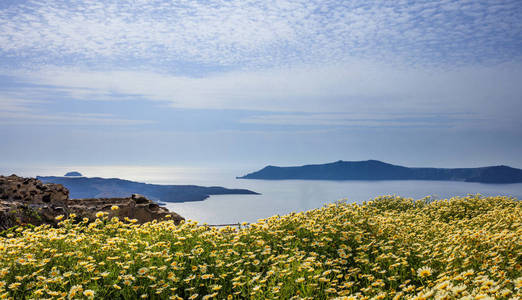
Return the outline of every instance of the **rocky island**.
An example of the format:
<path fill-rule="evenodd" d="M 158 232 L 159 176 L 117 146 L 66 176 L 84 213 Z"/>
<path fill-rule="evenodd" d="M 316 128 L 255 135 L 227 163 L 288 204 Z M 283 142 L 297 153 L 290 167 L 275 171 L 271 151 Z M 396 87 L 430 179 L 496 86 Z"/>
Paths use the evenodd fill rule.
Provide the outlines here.
<path fill-rule="evenodd" d="M 70 171 L 72 172 L 68 172 L 63 176 L 70 177 L 79 177 L 83 176 L 80 172 L 74 171 Z"/>
<path fill-rule="evenodd" d="M 12 175 L 7 177 L 0 176 L 0 231 L 19 225 L 27 224 L 40 225 L 45 224 L 56 225 L 59 220 L 55 217 L 62 216 L 67 217 L 73 214 L 80 218 L 95 219 L 98 212 L 105 212 L 111 217 L 134 219 L 140 223 L 156 220 L 170 219 L 178 223 L 184 218 L 155 203 L 143 196 L 136 194 L 118 198 L 74 199 L 69 199 L 69 190 L 60 184 L 46 183 L 34 178 L 25 178 Z"/>
<path fill-rule="evenodd" d="M 339 161 L 331 163 L 288 167 L 268 166 L 258 171 L 236 178 L 246 179 L 284 180 L 289 179 L 320 180 L 441 180 L 488 183 L 522 183 L 522 170 L 503 165 L 475 168 L 412 168 L 390 164 L 375 160 L 359 161 Z"/>

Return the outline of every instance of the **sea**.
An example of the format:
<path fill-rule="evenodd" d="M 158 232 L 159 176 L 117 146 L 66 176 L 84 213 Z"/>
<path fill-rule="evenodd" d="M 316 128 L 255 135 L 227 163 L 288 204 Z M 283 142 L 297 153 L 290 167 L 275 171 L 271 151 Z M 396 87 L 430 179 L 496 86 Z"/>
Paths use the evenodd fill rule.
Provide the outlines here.
<path fill-rule="evenodd" d="M 469 194 L 480 194 L 486 196 L 502 195 L 522 199 L 522 183 L 510 184 L 490 184 L 447 181 L 393 180 L 373 181 L 278 180 L 235 179 L 258 169 L 250 167 L 221 167 L 217 168 L 195 167 L 131 166 L 70 166 L 59 167 L 0 168 L 0 175 L 16 174 L 24 177 L 43 176 L 60 176 L 69 171 L 80 171 L 84 176 L 91 177 L 118 178 L 154 184 L 173 184 L 211 186 L 222 186 L 228 188 L 245 188 L 261 194 L 259 195 L 221 195 L 211 196 L 204 201 L 177 203 L 164 203 L 168 209 L 188 219 L 208 224 L 218 225 L 223 224 L 249 223 L 276 215 L 280 215 L 314 209 L 339 201 L 361 203 L 382 195 L 394 195 L 418 199 L 429 196 L 435 199 L 445 199 L 456 196 L 465 196 Z"/>

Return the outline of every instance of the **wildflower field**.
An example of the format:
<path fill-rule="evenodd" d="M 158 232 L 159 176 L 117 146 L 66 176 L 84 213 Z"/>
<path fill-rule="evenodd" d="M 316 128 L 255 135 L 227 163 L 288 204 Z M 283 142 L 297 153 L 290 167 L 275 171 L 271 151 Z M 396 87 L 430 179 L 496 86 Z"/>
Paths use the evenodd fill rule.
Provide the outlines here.
<path fill-rule="evenodd" d="M 177 225 L 172 222 L 153 222 L 139 225 L 109 217 L 101 213 L 95 222 L 63 218 L 58 227 L 20 228 L 0 235 L 0 298 L 15 299 L 133 299 L 140 298 L 163 299 L 405 299 L 488 299 L 521 299 L 522 292 L 522 202 L 512 198 L 471 196 L 437 201 L 408 199 L 392 196 L 384 196 L 360 205 L 341 202 L 310 211 L 268 218 L 240 229 L 229 227 L 219 228 L 203 226 L 191 221 Z"/>

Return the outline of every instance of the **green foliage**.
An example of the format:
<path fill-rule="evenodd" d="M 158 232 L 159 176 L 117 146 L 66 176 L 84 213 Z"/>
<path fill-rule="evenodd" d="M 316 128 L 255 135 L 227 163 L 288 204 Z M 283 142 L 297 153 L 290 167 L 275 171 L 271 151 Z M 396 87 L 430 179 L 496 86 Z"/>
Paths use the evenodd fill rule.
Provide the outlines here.
<path fill-rule="evenodd" d="M 217 228 L 200 225 L 190 221 L 179 225 L 169 222 L 152 222 L 140 225 L 109 218 L 101 212 L 96 222 L 62 220 L 57 228 L 42 226 L 33 228 L 19 227 L 0 237 L 0 297 L 19 299 L 28 298 L 39 299 L 44 298 L 171 299 L 328 299 L 333 298 L 390 299 L 463 298 L 508 298 L 521 295 L 522 227 L 520 221 L 522 202 L 506 197 L 484 197 L 471 195 L 467 197 L 433 201 L 429 199 L 415 200 L 385 195 L 362 205 L 339 202 L 319 209 L 264 219 L 239 229 L 231 227 Z"/>

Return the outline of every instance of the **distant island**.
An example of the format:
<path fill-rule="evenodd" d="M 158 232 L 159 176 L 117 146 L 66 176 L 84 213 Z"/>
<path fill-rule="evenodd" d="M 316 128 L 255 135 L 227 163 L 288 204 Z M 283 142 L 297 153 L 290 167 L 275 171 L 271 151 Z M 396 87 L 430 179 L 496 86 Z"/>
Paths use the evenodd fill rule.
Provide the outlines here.
<path fill-rule="evenodd" d="M 295 179 L 310 180 L 435 180 L 456 181 L 489 183 L 522 183 L 522 170 L 503 165 L 475 168 L 412 168 L 390 164 L 375 160 L 359 161 L 340 161 L 330 163 L 288 167 L 268 166 L 260 170 L 241 177 L 236 177 L 239 179 L 254 179 L 277 180 Z"/>
<path fill-rule="evenodd" d="M 64 175 L 64 176 L 69 177 L 76 177 L 83 176 L 80 172 L 74 171 L 70 172 L 69 172 Z"/>
<path fill-rule="evenodd" d="M 236 194 L 259 194 L 246 189 L 230 189 L 215 186 L 211 187 L 207 187 L 192 185 L 165 185 L 149 184 L 114 178 L 109 179 L 96 177 L 91 178 L 87 177 L 75 177 L 37 176 L 37 179 L 45 183 L 51 183 L 60 184 L 68 189 L 70 198 L 106 198 L 129 197 L 133 194 L 141 194 L 152 200 L 167 202 L 176 202 L 199 201 L 206 199 L 211 195 Z"/>

